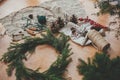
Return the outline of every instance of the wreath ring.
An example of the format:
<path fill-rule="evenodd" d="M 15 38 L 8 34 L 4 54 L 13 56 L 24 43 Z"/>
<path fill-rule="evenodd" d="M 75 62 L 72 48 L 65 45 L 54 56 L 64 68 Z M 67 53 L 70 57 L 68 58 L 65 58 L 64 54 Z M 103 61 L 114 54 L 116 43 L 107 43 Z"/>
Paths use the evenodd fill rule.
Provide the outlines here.
<path fill-rule="evenodd" d="M 15 69 L 15 72 L 16 80 L 65 80 L 65 79 L 62 74 L 63 74 L 68 64 L 70 63 L 71 59 L 68 59 L 68 57 L 72 54 L 70 53 L 71 49 L 69 49 L 69 44 L 67 43 L 69 39 L 69 37 L 68 37 L 63 34 L 62 34 L 57 38 L 52 34 L 50 30 L 47 30 L 47 34 L 42 34 L 42 38 L 26 38 L 24 43 L 18 44 L 13 44 L 8 48 L 8 52 L 5 53 L 1 59 L 1 61 L 7 64 L 8 65 L 7 72 L 8 76 L 11 76 L 14 69 Z M 51 65 L 49 69 L 42 73 L 39 72 L 38 69 L 34 70 L 28 68 L 24 65 L 23 60 L 27 60 L 26 55 L 26 54 L 29 50 L 29 53 L 33 53 L 36 47 L 36 46 L 40 45 L 44 45 L 42 44 L 47 44 L 52 46 L 53 47 L 58 51 L 59 51 L 60 54 L 55 62 Z"/>

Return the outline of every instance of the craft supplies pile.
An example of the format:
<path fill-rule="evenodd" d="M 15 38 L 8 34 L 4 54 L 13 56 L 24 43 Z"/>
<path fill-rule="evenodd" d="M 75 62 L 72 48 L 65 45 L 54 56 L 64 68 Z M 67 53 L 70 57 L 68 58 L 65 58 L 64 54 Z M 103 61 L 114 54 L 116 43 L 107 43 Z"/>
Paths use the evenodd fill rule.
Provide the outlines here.
<path fill-rule="evenodd" d="M 88 16 L 85 18 L 79 18 L 75 15 L 74 14 L 70 17 L 66 19 L 59 17 L 55 20 L 51 22 L 48 22 L 47 18 L 45 17 L 47 16 L 41 16 L 37 15 L 37 22 L 34 21 L 34 14 L 29 14 L 27 18 L 26 16 L 26 22 L 27 22 L 25 26 L 21 28 L 26 32 L 27 32 L 30 37 L 30 35 L 32 36 L 36 36 L 37 34 L 41 34 L 43 32 L 47 29 L 50 29 L 53 34 L 63 33 L 64 34 L 67 36 L 69 36 L 72 41 L 82 46 L 86 46 L 91 44 L 96 48 L 99 50 L 104 51 L 108 51 L 106 50 L 110 48 L 110 44 L 105 40 L 104 35 L 105 37 L 105 32 L 108 28 L 104 26 L 99 24 L 92 20 L 88 18 Z M 16 33 L 12 34 L 13 40 L 13 41 L 17 41 L 22 40 L 23 36 L 25 35 L 23 31 L 22 30 L 20 31 L 19 29 L 18 33 Z"/>

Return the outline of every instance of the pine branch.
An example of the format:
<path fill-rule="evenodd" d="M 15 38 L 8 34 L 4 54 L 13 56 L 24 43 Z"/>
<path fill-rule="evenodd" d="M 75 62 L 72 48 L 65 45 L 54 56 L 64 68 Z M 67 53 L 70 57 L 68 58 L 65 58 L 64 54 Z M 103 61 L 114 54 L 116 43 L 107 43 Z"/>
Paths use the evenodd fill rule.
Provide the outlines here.
<path fill-rule="evenodd" d="M 11 76 L 14 69 L 15 69 L 16 73 L 15 72 L 16 78 L 16 80 L 65 80 L 62 74 L 63 74 L 68 64 L 70 63 L 70 61 L 72 60 L 67 58 L 71 55 L 70 53 L 71 49 L 69 49 L 69 44 L 67 43 L 69 39 L 68 37 L 62 34 L 61 33 L 60 37 L 56 38 L 49 30 L 47 30 L 47 34 L 45 35 L 42 34 L 43 37 L 41 38 L 31 38 L 29 37 L 25 38 L 25 42 L 20 44 L 10 44 L 12 45 L 8 48 L 8 52 L 5 53 L 1 59 L 1 61 L 2 61 L 9 65 L 8 66 L 7 72 L 9 76 Z M 23 59 L 27 60 L 27 58 L 25 54 L 28 52 L 32 54 L 35 50 L 36 46 L 40 45 L 44 45 L 42 44 L 47 44 L 52 46 L 53 47 L 58 51 L 59 51 L 60 54 L 57 60 L 52 64 L 48 70 L 42 73 L 38 72 L 38 69 L 34 71 L 34 70 L 27 68 L 25 66 L 23 62 Z"/>
<path fill-rule="evenodd" d="M 78 60 L 80 61 L 80 63 L 78 67 L 79 73 L 83 75 L 84 75 L 83 80 L 116 80 L 120 78 L 120 57 L 117 57 L 113 59 L 110 59 L 110 56 L 106 55 L 108 54 L 102 53 L 97 53 L 93 59 L 88 59 L 88 61 L 86 62 L 82 60 Z"/>
<path fill-rule="evenodd" d="M 109 3 L 111 2 L 107 1 L 100 1 L 98 2 L 98 6 L 100 9 L 100 13 L 105 14 L 106 13 L 110 13 L 110 15 L 113 15 L 118 14 L 119 16 L 120 11 L 120 7 L 118 3 L 118 5 L 114 5 L 114 6 Z M 119 12 L 114 11 L 117 10 Z"/>

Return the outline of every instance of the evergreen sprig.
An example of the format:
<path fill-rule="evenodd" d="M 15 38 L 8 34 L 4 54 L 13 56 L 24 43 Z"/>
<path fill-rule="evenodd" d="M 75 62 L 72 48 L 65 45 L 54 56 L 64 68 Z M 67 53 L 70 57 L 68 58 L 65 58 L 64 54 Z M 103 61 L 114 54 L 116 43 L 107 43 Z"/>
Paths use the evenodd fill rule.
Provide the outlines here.
<path fill-rule="evenodd" d="M 98 1 L 98 6 L 100 9 L 100 13 L 104 14 L 105 13 L 110 13 L 110 15 L 114 15 L 118 14 L 120 18 L 120 7 L 119 3 L 116 5 L 111 5 L 109 0 L 107 1 Z"/>
<path fill-rule="evenodd" d="M 84 75 L 83 80 L 116 80 L 120 79 L 120 57 L 115 57 L 117 58 L 110 59 L 110 56 L 106 55 L 108 54 L 102 53 L 97 53 L 93 59 L 88 58 L 88 61 L 86 62 L 80 59 L 79 58 L 80 63 L 78 67 L 79 73 L 83 75 L 83 77 Z"/>
<path fill-rule="evenodd" d="M 65 80 L 65 77 L 64 79 L 63 74 L 67 66 L 71 60 L 72 59 L 68 59 L 68 58 L 71 54 L 70 53 L 71 49 L 69 49 L 69 45 L 68 42 L 69 38 L 66 36 L 62 34 L 58 37 L 58 38 L 53 35 L 50 30 L 47 30 L 47 34 L 42 34 L 42 38 L 29 38 L 31 37 L 26 38 L 24 43 L 18 44 L 10 44 L 12 45 L 8 48 L 8 52 L 4 54 L 2 58 L 1 57 L 1 61 L 2 61 L 8 65 L 7 72 L 9 77 L 10 75 L 11 77 L 13 70 L 17 71 L 15 72 L 16 78 L 16 80 Z M 23 62 L 23 60 L 27 60 L 27 58 L 26 53 L 28 52 L 32 54 L 34 51 L 36 47 L 36 46 L 40 45 L 44 45 L 42 44 L 46 44 L 50 45 L 56 49 L 60 54 L 57 59 L 50 67 L 48 70 L 42 73 L 38 72 L 38 69 L 35 70 L 35 71 L 26 67 Z"/>

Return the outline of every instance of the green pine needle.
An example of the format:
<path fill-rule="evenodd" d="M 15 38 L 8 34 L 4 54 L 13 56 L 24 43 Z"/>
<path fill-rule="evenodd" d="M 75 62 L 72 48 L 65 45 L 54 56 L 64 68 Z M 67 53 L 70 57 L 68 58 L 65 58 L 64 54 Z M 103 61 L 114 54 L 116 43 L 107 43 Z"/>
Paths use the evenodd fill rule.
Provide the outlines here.
<path fill-rule="evenodd" d="M 64 79 L 63 74 L 71 60 L 72 59 L 68 59 L 68 58 L 71 54 L 70 53 L 71 49 L 69 49 L 69 45 L 68 42 L 69 38 L 66 36 L 62 34 L 61 33 L 60 37 L 56 38 L 49 29 L 48 31 L 47 29 L 47 34 L 42 34 L 43 37 L 41 38 L 31 38 L 29 37 L 25 38 L 25 39 L 24 43 L 18 44 L 10 44 L 12 45 L 8 48 L 8 52 L 5 53 L 1 59 L 1 61 L 6 63 L 7 65 L 8 63 L 8 67 L 7 70 L 8 76 L 11 76 L 14 69 L 16 72 L 15 71 L 16 79 L 17 80 L 65 80 L 65 77 Z M 35 50 L 35 48 L 39 45 L 44 45 L 42 44 L 47 44 L 52 46 L 53 47 L 58 51 L 59 51 L 60 54 L 57 59 L 50 67 L 48 70 L 42 73 L 38 72 L 38 69 L 35 70 L 35 71 L 26 67 L 23 62 L 23 58 L 24 60 L 28 60 L 27 59 L 26 53 L 28 52 L 32 54 Z"/>
<path fill-rule="evenodd" d="M 106 55 L 108 54 L 102 53 L 97 53 L 93 59 L 88 59 L 88 61 L 86 62 L 80 59 L 79 61 L 80 63 L 78 67 L 78 69 L 79 73 L 83 75 L 83 77 L 84 75 L 83 80 L 116 80 L 120 79 L 120 57 L 117 57 L 113 59 L 110 59 L 110 56 Z"/>

